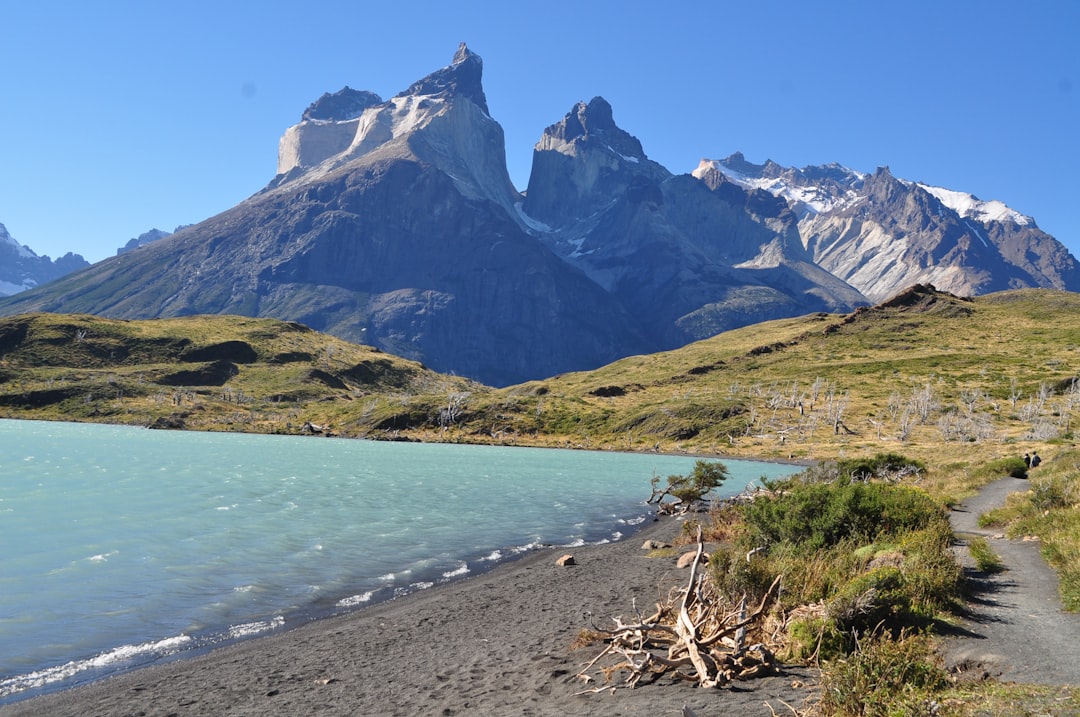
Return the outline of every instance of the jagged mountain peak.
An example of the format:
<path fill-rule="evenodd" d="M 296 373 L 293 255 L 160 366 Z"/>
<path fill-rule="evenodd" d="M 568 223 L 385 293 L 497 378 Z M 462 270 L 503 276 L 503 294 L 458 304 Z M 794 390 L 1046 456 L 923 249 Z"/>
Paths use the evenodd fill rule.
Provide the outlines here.
<path fill-rule="evenodd" d="M 948 189 L 936 186 L 918 183 L 921 188 L 933 195 L 946 206 L 953 210 L 962 218 L 972 218 L 982 223 L 997 222 L 1006 222 L 1022 226 L 1036 227 L 1036 221 L 1031 217 L 1020 213 L 998 200 L 985 201 L 972 194 Z"/>
<path fill-rule="evenodd" d="M 382 98 L 373 92 L 358 90 L 346 86 L 340 91 L 333 93 L 325 93 L 305 110 L 302 116 L 302 121 L 346 121 L 358 118 L 368 108 L 383 102 Z"/>
<path fill-rule="evenodd" d="M 521 197 L 510 181 L 506 166 L 503 130 L 489 114 L 482 84 L 483 60 L 463 43 L 458 47 L 451 64 L 431 73 L 388 100 L 376 102 L 377 96 L 348 89 L 322 98 L 309 108 L 303 121 L 286 130 L 279 143 L 278 173 L 266 191 L 323 181 L 339 171 L 353 171 L 380 161 L 418 161 L 428 163 L 448 175 L 463 193 L 474 198 L 490 200 L 511 210 Z"/>
<path fill-rule="evenodd" d="M 595 215 L 598 210 L 630 192 L 637 198 L 659 199 L 659 184 L 673 176 L 663 166 L 647 158 L 639 140 L 616 124 L 611 105 L 602 97 L 597 96 L 588 102 L 578 102 L 557 122 L 547 127 L 534 147 L 533 163 L 523 209 L 528 216 L 552 227 L 566 227 L 576 224 L 578 219 Z"/>
<path fill-rule="evenodd" d="M 481 56 L 470 50 L 463 41 L 455 53 L 451 64 L 434 72 L 414 83 L 398 96 L 445 95 L 451 94 L 467 98 L 477 105 L 485 114 L 489 113 L 485 95 L 482 85 L 483 62 Z"/>
<path fill-rule="evenodd" d="M 835 163 L 819 166 L 808 166 L 801 169 L 783 166 L 770 159 L 762 164 L 750 163 L 740 151 L 724 159 L 716 160 L 703 159 L 692 174 L 712 188 L 720 184 L 718 174 L 749 191 L 763 190 L 786 200 L 800 218 L 849 205 L 856 197 L 855 191 L 865 181 L 865 175 Z"/>
<path fill-rule="evenodd" d="M 4 225 L 0 222 L 0 247 L 7 247 L 17 255 L 26 258 L 32 258 L 37 255 L 28 248 L 18 243 L 10 234 Z"/>
<path fill-rule="evenodd" d="M 536 151 L 554 150 L 566 154 L 574 154 L 582 147 L 598 147 L 614 153 L 626 161 L 636 163 L 647 158 L 638 139 L 615 124 L 612 107 L 603 97 L 597 96 L 588 102 L 580 101 L 558 122 L 547 127 L 536 147 Z"/>

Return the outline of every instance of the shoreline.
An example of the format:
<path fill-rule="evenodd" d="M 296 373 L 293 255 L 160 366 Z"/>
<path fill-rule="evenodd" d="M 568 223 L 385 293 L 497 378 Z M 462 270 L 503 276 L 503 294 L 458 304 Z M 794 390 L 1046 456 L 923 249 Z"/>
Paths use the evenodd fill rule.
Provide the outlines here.
<path fill-rule="evenodd" d="M 0 716 L 172 714 L 183 715 L 401 714 L 569 715 L 608 712 L 635 717 L 677 713 L 685 703 L 701 714 L 729 711 L 748 714 L 769 714 L 769 701 L 776 710 L 812 699 L 813 671 L 790 666 L 781 675 L 754 680 L 718 690 L 702 690 L 686 684 L 654 684 L 602 694 L 576 695 L 585 686 L 574 675 L 600 648 L 570 651 L 569 646 L 580 630 L 651 605 L 655 598 L 685 580 L 686 573 L 675 567 L 676 556 L 649 557 L 640 544 L 646 537 L 670 542 L 681 531 L 681 520 L 665 516 L 648 523 L 616 542 L 570 548 L 545 547 L 507 559 L 483 572 L 337 615 L 310 620 L 287 629 L 130 670 L 114 676 L 1 705 Z M 574 554 L 577 565 L 561 567 L 554 562 L 563 553 Z"/>
<path fill-rule="evenodd" d="M 651 455 L 696 458 L 720 461 L 738 461 L 807 467 L 820 463 L 821 459 L 744 455 L 690 450 L 660 450 L 651 448 L 633 449 L 609 447 L 588 447 L 580 445 L 555 445 L 539 442 L 507 442 L 479 440 L 432 440 L 423 436 L 411 436 L 407 434 L 402 438 L 379 437 L 370 435 L 351 435 L 338 434 L 330 435 L 306 434 L 300 431 L 286 433 L 267 431 L 228 431 L 192 428 L 154 429 L 147 425 L 126 422 L 36 418 L 25 418 L 14 416 L 0 415 L 0 420 L 103 425 L 149 430 L 168 430 L 187 433 L 230 434 L 291 437 L 311 439 L 333 439 L 390 443 L 401 442 L 408 443 L 483 446 L 514 448 L 525 448 L 637 455 Z"/>

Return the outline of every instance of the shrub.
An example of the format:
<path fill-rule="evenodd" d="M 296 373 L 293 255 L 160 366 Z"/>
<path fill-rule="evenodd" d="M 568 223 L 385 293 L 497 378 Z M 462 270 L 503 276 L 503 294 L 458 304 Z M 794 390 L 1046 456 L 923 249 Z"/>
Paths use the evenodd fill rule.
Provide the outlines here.
<path fill-rule="evenodd" d="M 981 466 L 977 471 L 977 476 L 984 476 L 988 478 L 997 478 L 1003 476 L 1009 476 L 1014 478 L 1027 479 L 1028 468 L 1023 459 L 1019 457 L 1010 457 L 991 461 Z"/>
<path fill-rule="evenodd" d="M 851 637 L 841 631 L 835 620 L 824 617 L 795 618 L 789 623 L 788 632 L 789 643 L 785 655 L 786 659 L 795 661 L 832 660 L 846 655 L 850 649 Z"/>
<path fill-rule="evenodd" d="M 721 593 L 732 603 L 737 603 L 744 595 L 749 605 L 760 602 L 776 577 L 769 560 L 764 556 L 754 556 L 749 559 L 744 551 L 732 545 L 724 545 L 713 550 L 709 561 L 713 582 Z"/>
<path fill-rule="evenodd" d="M 912 610 L 911 596 L 907 588 L 905 577 L 900 568 L 888 566 L 878 568 L 858 576 L 845 585 L 828 604 L 829 615 L 847 632 L 854 634 L 867 633 L 879 627 L 897 636 L 901 628 L 922 622 L 917 612 Z"/>
<path fill-rule="evenodd" d="M 890 453 L 886 454 L 877 454 L 871 458 L 860 458 L 837 461 L 837 469 L 841 479 L 865 480 L 875 478 L 885 478 L 897 473 L 909 470 L 920 471 L 924 470 L 925 466 L 922 462 L 902 456 L 898 454 Z"/>
<path fill-rule="evenodd" d="M 906 487 L 873 483 L 811 484 L 792 482 L 789 489 L 776 495 L 760 497 L 746 505 L 744 514 L 753 537 L 759 544 L 770 545 L 785 541 L 792 542 L 811 550 L 832 546 L 849 537 L 869 542 L 886 533 L 921 529 L 943 516 L 943 509 L 921 491 Z"/>

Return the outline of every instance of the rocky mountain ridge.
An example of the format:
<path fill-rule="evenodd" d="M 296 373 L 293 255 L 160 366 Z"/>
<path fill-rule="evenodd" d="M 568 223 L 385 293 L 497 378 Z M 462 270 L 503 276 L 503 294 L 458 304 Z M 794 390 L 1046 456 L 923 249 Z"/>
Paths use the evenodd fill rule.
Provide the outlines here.
<path fill-rule="evenodd" d="M 1008 289 L 1041 287 L 1075 291 L 1080 289 L 1080 265 L 1058 241 L 1038 228 L 1033 218 L 1023 215 L 999 201 L 983 201 L 970 194 L 897 178 L 885 167 L 867 175 L 836 164 L 798 169 L 782 166 L 770 160 L 760 165 L 750 164 L 740 152 L 722 160 L 703 160 L 693 174 L 700 177 L 719 172 L 724 179 L 744 188 L 767 191 L 785 200 L 797 215 L 800 237 L 815 263 L 854 286 L 872 301 L 881 301 L 915 283 L 926 283 L 959 295 L 970 296 Z"/>
<path fill-rule="evenodd" d="M 70 252 L 54 260 L 47 256 L 39 256 L 28 247 L 17 242 L 10 234 L 4 225 L 0 223 L 0 296 L 9 296 L 47 283 L 81 268 L 88 267 L 89 263 L 80 255 Z"/>
<path fill-rule="evenodd" d="M 1072 257 L 1051 238 L 1008 233 L 1003 223 L 985 226 L 984 239 L 1001 251 L 982 250 L 970 227 L 981 215 L 951 218 L 940 198 L 888 174 L 860 175 L 836 166 L 795 171 L 775 165 L 741 167 L 742 181 L 722 162 L 706 162 L 692 174 L 676 175 L 648 158 L 640 141 L 616 124 L 611 106 L 601 97 L 575 104 L 564 117 L 546 128 L 535 146 L 532 173 L 524 195 L 514 188 L 507 173 L 502 128 L 488 113 L 480 57 L 462 44 L 450 63 L 385 101 L 377 95 L 347 88 L 318 98 L 280 139 L 278 173 L 263 190 L 226 212 L 46 286 L 0 302 L 0 314 L 27 311 L 87 312 L 121 319 L 228 313 L 289 320 L 497 386 L 602 365 L 620 357 L 668 349 L 759 321 L 820 311 L 847 312 L 894 286 L 933 281 L 947 288 L 990 285 L 1001 274 L 1006 282 L 1080 288 L 1069 268 Z M 746 179 L 783 178 L 800 199 Z M 1013 270 L 1023 260 L 1042 273 Z"/>

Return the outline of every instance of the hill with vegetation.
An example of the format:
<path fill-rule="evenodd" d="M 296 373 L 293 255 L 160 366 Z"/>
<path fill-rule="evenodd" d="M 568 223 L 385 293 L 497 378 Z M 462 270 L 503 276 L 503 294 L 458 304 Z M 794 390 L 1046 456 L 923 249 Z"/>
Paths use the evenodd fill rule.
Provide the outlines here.
<path fill-rule="evenodd" d="M 296 433 L 313 423 L 341 436 L 695 453 L 813 461 L 901 449 L 933 466 L 965 456 L 1010 455 L 1071 441 L 1080 400 L 1076 365 L 1080 348 L 1080 295 L 1049 290 L 1019 290 L 966 299 L 918 285 L 886 302 L 845 315 L 814 314 L 736 329 L 673 351 L 627 358 L 592 371 L 566 374 L 500 389 L 429 371 L 419 364 L 322 334 L 296 323 L 240 317 L 205 316 L 141 321 L 108 320 L 84 315 L 32 314 L 0 319 L 0 414 L 6 417 L 100 421 L 211 430 Z"/>
<path fill-rule="evenodd" d="M 333 432 L 322 417 L 334 413 L 325 406 L 349 406 L 375 432 L 397 420 L 398 411 L 388 409 L 407 396 L 411 410 L 420 410 L 425 398 L 469 390 L 472 382 L 432 372 L 419 364 L 323 334 L 297 323 L 229 316 L 204 316 L 138 321 L 112 320 L 87 315 L 27 314 L 0 320 L 0 417 L 105 422 L 164 428 L 278 433 Z"/>

